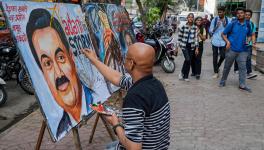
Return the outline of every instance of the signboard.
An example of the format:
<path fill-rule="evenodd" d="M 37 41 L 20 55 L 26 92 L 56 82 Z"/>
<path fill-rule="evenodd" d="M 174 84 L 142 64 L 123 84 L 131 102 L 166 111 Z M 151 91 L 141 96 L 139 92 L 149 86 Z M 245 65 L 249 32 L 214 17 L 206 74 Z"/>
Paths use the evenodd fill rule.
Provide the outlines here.
<path fill-rule="evenodd" d="M 259 24 L 258 37 L 257 42 L 264 42 L 264 0 L 262 0 L 261 8 L 260 17 Z"/>

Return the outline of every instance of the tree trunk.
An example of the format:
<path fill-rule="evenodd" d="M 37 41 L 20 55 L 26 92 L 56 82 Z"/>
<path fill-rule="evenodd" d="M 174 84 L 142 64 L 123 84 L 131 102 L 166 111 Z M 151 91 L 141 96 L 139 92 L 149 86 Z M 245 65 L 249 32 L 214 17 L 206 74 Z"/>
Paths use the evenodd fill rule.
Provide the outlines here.
<path fill-rule="evenodd" d="M 163 23 L 166 18 L 166 15 L 168 7 L 168 0 L 166 0 L 164 3 L 164 4 L 161 11 L 162 11 L 161 19 L 161 23 L 162 21 Z"/>
<path fill-rule="evenodd" d="M 146 30 L 146 17 L 145 13 L 143 9 L 143 6 L 140 0 L 136 0 L 137 6 L 138 4 L 139 11 L 141 15 L 143 26 L 145 32 Z"/>

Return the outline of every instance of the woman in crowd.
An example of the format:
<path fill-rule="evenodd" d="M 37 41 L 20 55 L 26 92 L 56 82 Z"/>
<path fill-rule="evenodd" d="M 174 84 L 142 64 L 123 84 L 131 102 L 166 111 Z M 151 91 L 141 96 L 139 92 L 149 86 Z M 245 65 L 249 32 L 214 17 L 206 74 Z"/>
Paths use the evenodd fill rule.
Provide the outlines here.
<path fill-rule="evenodd" d="M 202 60 L 201 62 L 203 51 L 203 43 L 206 39 L 206 30 L 202 24 L 202 22 L 203 18 L 199 16 L 195 19 L 195 23 L 198 29 L 198 42 L 199 40 L 198 54 L 197 54 L 193 57 L 191 66 L 192 68 L 192 76 L 195 76 L 198 81 L 200 78 L 201 70 Z"/>
<path fill-rule="evenodd" d="M 181 49 L 183 53 L 185 60 L 182 67 L 181 73 L 179 74 L 179 78 L 180 80 L 189 81 L 188 77 L 189 75 L 191 63 L 191 61 L 195 54 L 196 55 L 197 55 L 199 51 L 198 50 L 198 45 L 199 47 L 198 40 L 198 32 L 197 27 L 194 23 L 194 15 L 193 13 L 189 13 L 187 17 L 187 23 L 181 27 L 180 28 L 178 42 Z"/>

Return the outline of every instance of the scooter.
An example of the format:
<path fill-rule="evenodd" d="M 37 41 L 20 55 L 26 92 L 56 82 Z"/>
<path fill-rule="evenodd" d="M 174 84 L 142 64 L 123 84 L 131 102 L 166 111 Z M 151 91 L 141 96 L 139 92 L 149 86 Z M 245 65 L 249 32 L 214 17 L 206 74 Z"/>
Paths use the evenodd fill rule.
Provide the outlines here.
<path fill-rule="evenodd" d="M 1 77 L 0 80 L 0 106 L 1 106 L 6 102 L 7 98 L 7 93 L 5 89 L 4 85 L 6 85 L 6 83 Z"/>

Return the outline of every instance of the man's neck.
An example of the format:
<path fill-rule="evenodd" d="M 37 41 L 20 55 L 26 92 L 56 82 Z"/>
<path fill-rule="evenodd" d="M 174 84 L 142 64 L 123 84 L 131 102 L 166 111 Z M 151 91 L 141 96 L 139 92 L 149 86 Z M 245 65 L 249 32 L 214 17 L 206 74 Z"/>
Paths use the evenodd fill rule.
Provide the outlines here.
<path fill-rule="evenodd" d="M 138 73 L 132 73 L 131 76 L 133 80 L 134 83 L 147 76 L 152 74 L 152 72 L 146 73 L 142 73 L 136 72 Z"/>
<path fill-rule="evenodd" d="M 245 19 L 240 19 L 238 20 L 242 25 L 244 23 Z"/>
<path fill-rule="evenodd" d="M 221 17 L 219 16 L 220 19 L 224 19 L 224 16 Z"/>

